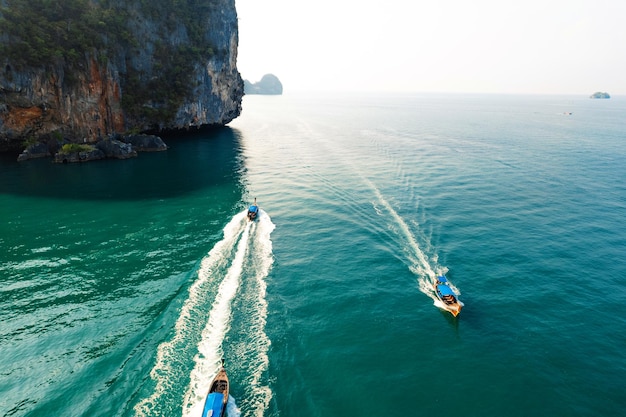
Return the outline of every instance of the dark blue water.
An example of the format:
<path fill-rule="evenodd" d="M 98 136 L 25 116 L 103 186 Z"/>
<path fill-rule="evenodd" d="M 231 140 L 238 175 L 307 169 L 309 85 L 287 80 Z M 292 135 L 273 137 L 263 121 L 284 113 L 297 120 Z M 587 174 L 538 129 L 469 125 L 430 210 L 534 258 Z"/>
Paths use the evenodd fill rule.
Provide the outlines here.
<path fill-rule="evenodd" d="M 0 175 L 0 248 L 0 414 L 8 416 L 164 416 L 197 415 L 209 383 L 223 357 L 231 380 L 230 416 L 350 416 L 376 413 L 392 416 L 619 415 L 624 407 L 622 375 L 626 369 L 624 302 L 626 230 L 626 100 L 593 100 L 575 96 L 363 95 L 344 96 L 245 96 L 244 113 L 227 128 L 167 140 L 170 150 L 127 161 L 108 161 L 82 165 L 55 165 L 43 160 L 18 164 L 3 158 Z M 457 286 L 465 306 L 457 319 L 436 306 L 430 282 L 442 272 Z M 263 211 L 255 224 L 245 221 L 245 206 L 256 196 Z"/>

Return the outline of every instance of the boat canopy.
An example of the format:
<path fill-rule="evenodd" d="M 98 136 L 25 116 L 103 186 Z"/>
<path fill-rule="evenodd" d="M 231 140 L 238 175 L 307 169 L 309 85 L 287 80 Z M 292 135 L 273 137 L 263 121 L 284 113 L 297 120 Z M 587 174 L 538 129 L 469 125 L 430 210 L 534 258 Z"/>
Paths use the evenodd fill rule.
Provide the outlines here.
<path fill-rule="evenodd" d="M 438 281 L 444 283 L 448 282 L 445 276 L 439 276 L 438 279 Z"/>
<path fill-rule="evenodd" d="M 442 296 L 449 295 L 451 295 L 455 297 L 456 298 L 457 297 L 456 295 L 450 287 L 446 285 L 437 285 L 437 289 Z"/>
<path fill-rule="evenodd" d="M 222 393 L 214 392 L 209 394 L 206 400 L 203 412 L 201 417 L 220 417 L 222 413 L 223 402 L 224 398 L 224 394 Z"/>
<path fill-rule="evenodd" d="M 256 213 L 258 210 L 258 206 L 254 205 L 251 205 L 249 208 L 249 212 Z"/>

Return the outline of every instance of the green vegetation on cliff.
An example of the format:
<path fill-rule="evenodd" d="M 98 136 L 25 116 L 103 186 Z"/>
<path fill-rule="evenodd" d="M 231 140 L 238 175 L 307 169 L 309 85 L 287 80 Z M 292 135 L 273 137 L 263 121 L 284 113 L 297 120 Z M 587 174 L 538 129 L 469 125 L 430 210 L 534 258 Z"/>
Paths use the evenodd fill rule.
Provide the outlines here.
<path fill-rule="evenodd" d="M 132 35 L 126 26 L 126 15 L 111 7 L 95 6 L 88 0 L 67 0 L 61 1 L 39 0 L 6 0 L 7 6 L 0 8 L 0 22 L 5 40 L 0 46 L 0 53 L 8 59 L 17 68 L 25 66 L 44 66 L 61 62 L 66 65 L 73 65 L 81 63 L 86 53 L 105 47 L 108 42 L 129 44 L 132 40 Z"/>
<path fill-rule="evenodd" d="M 60 153 L 64 154 L 68 154 L 80 152 L 86 152 L 94 150 L 96 148 L 92 145 L 89 145 L 72 143 L 70 144 L 64 144 L 61 148 L 59 152 Z"/>
<path fill-rule="evenodd" d="M 207 39 L 207 21 L 216 8 L 216 0 L 98 0 L 0 0 L 0 58 L 8 68 L 19 70 L 30 67 L 62 66 L 66 75 L 65 82 L 71 83 L 76 78 L 72 74 L 85 66 L 87 59 L 95 59 L 105 66 L 107 60 L 123 57 L 127 60 L 138 55 L 138 51 L 148 42 L 154 46 L 151 60 L 156 70 L 151 76 L 141 69 L 128 64 L 121 80 L 123 93 L 122 104 L 125 112 L 134 117 L 151 121 L 168 120 L 174 117 L 176 110 L 193 87 L 191 80 L 194 62 L 205 60 L 214 55 L 214 48 Z M 134 29 L 146 21 L 159 29 L 151 39 L 139 38 Z M 172 32 L 182 30 L 185 35 L 174 43 L 169 38 Z M 7 79 L 12 73 L 7 71 Z"/>

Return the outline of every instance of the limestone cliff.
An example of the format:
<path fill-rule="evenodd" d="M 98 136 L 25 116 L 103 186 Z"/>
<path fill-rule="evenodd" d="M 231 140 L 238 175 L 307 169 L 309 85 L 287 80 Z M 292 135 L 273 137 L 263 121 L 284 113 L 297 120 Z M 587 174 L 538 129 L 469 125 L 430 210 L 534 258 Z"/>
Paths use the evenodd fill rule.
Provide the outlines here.
<path fill-rule="evenodd" d="M 271 74 L 265 74 L 259 82 L 253 83 L 247 80 L 244 80 L 244 90 L 245 94 L 275 95 L 281 95 L 283 91 L 283 87 L 281 82 L 275 75 Z"/>
<path fill-rule="evenodd" d="M 90 143 L 115 133 L 147 131 L 154 132 L 228 123 L 240 114 L 244 85 L 236 66 L 238 34 L 235 0 L 186 0 L 174 2 L 170 0 L 66 0 L 62 3 L 42 0 L 0 0 L 0 150 L 23 149 L 26 142 L 40 141 L 44 142 L 53 138 Z"/>

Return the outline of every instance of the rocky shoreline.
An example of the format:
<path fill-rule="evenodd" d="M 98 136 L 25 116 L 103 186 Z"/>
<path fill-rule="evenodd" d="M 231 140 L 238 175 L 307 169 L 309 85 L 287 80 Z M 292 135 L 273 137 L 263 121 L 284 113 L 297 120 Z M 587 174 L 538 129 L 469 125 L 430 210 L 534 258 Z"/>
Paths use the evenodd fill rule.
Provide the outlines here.
<path fill-rule="evenodd" d="M 53 158 L 54 163 L 80 163 L 105 159 L 125 159 L 137 157 L 138 152 L 146 152 L 165 151 L 168 147 L 159 136 L 142 134 L 130 135 L 115 134 L 91 144 L 60 143 L 54 139 L 46 143 L 39 142 L 28 146 L 17 158 L 18 162 L 39 158 Z"/>

